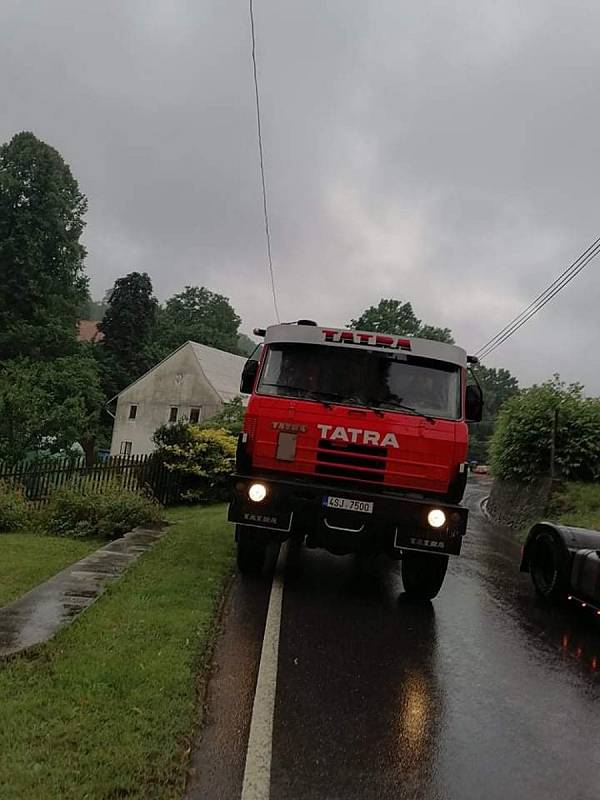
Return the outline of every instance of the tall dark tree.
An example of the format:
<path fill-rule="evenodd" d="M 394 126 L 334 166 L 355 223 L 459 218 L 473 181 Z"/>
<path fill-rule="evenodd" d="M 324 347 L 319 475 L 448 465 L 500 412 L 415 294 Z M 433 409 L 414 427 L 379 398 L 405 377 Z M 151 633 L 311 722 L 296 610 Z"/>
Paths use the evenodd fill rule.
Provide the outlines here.
<path fill-rule="evenodd" d="M 369 307 L 356 319 L 351 320 L 349 326 L 354 329 L 411 336 L 416 336 L 419 330 L 421 322 L 416 316 L 410 302 L 403 303 L 399 300 L 391 299 L 381 299 L 378 305 Z"/>
<path fill-rule="evenodd" d="M 16 462 L 35 452 L 69 450 L 76 441 L 82 446 L 89 464 L 93 461 L 96 437 L 100 430 L 100 412 L 103 401 L 96 361 L 87 355 L 82 353 L 48 361 L 17 359 L 5 363 L 0 374 L 0 461 Z"/>
<path fill-rule="evenodd" d="M 93 300 L 91 296 L 88 292 L 79 310 L 79 318 L 82 320 L 92 320 L 98 322 L 102 320 L 108 307 L 108 299 L 111 293 L 109 290 L 103 300 Z"/>
<path fill-rule="evenodd" d="M 395 299 L 381 299 L 378 305 L 369 307 L 356 319 L 350 320 L 349 327 L 353 329 L 426 338 L 448 343 L 454 343 L 450 329 L 437 327 L 425 324 L 417 318 L 410 302 L 405 302 Z"/>
<path fill-rule="evenodd" d="M 69 168 L 57 151 L 27 131 L 14 136 L 10 142 L 0 147 L 0 310 L 0 360 L 23 356 L 38 358 L 52 358 L 74 351 L 76 347 L 76 324 L 80 307 L 86 296 L 87 281 L 83 269 L 85 250 L 79 241 L 84 227 L 83 217 L 87 208 L 87 202 Z"/>
<path fill-rule="evenodd" d="M 483 418 L 481 422 L 470 426 L 470 459 L 482 462 L 487 462 L 489 455 L 488 450 L 500 408 L 510 398 L 519 393 L 518 381 L 508 370 L 501 368 L 490 368 L 480 365 L 475 370 L 475 374 L 483 390 L 484 402 Z"/>
<path fill-rule="evenodd" d="M 99 327 L 104 336 L 103 340 L 97 351 L 101 362 L 104 389 L 108 399 L 119 392 L 151 367 L 155 361 L 153 349 L 158 309 L 158 303 L 153 294 L 152 282 L 147 273 L 132 272 L 116 281 L 108 299 L 108 306 Z"/>
<path fill-rule="evenodd" d="M 168 300 L 160 316 L 159 342 L 168 350 L 172 350 L 188 340 L 236 353 L 238 352 L 238 331 L 241 321 L 227 298 L 202 287 L 186 286 L 184 291 L 175 295 Z"/>
<path fill-rule="evenodd" d="M 454 344 L 455 342 L 450 329 L 423 324 L 416 335 L 421 338 L 428 339 L 450 344 Z"/>
<path fill-rule="evenodd" d="M 237 345 L 237 349 L 240 354 L 248 357 L 253 354 L 257 347 L 258 343 L 245 334 L 241 333 L 238 337 Z"/>

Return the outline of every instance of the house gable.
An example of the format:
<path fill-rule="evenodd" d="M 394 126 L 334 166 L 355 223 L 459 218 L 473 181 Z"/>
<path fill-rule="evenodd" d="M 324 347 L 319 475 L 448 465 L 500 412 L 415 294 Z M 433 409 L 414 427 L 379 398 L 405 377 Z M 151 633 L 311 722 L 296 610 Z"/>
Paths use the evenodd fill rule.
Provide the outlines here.
<path fill-rule="evenodd" d="M 175 419 L 189 418 L 192 413 L 197 413 L 200 421 L 208 418 L 218 412 L 223 403 L 239 393 L 239 383 L 245 359 L 191 342 L 187 342 L 122 391 L 116 398 L 116 409 L 112 440 L 111 453 L 116 454 L 129 451 L 134 454 L 151 452 L 154 448 L 153 435 L 158 428 Z"/>

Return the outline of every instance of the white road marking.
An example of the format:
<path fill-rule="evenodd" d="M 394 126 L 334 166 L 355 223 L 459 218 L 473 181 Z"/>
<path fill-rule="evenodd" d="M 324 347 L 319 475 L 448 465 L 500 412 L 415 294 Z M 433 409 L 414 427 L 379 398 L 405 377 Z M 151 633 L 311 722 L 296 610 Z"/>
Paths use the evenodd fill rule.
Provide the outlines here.
<path fill-rule="evenodd" d="M 275 701 L 284 578 L 283 574 L 289 544 L 285 542 L 280 548 L 272 584 L 263 640 L 249 735 L 241 800 L 269 800 L 270 792 L 273 722 Z"/>

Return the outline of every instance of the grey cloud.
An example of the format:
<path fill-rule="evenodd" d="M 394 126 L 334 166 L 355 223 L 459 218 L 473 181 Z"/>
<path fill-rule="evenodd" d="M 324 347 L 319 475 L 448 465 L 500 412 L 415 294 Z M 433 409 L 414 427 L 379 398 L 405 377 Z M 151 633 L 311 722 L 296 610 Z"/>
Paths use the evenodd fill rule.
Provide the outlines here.
<path fill-rule="evenodd" d="M 599 234 L 594 178 L 600 147 L 598 103 L 600 56 L 595 39 L 600 13 L 596 3 L 462 1 L 453 4 L 392 2 L 255 0 L 267 170 L 276 275 L 282 313 L 286 319 L 309 316 L 340 325 L 382 296 L 409 298 L 423 319 L 452 327 L 458 341 L 473 351 L 500 328 Z M 246 2 L 147 1 L 84 3 L 68 0 L 23 3 L 7 0 L 0 7 L 2 96 L 1 140 L 27 128 L 58 148 L 70 163 L 90 204 L 87 229 L 88 269 L 96 296 L 129 269 L 147 269 L 162 298 L 192 282 L 229 295 L 248 329 L 273 320 L 267 274 L 257 158 Z M 526 383 L 558 372 L 600 394 L 595 342 L 600 333 L 596 302 L 600 288 L 600 270 L 594 264 L 489 361 L 510 368 Z"/>

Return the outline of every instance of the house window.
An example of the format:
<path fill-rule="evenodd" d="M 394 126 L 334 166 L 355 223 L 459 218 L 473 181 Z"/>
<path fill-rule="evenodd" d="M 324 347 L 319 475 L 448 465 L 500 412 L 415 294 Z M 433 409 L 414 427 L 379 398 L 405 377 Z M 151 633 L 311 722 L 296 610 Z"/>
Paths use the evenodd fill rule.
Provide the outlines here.
<path fill-rule="evenodd" d="M 120 455 L 124 455 L 127 456 L 131 455 L 132 446 L 132 442 L 130 441 L 122 441 L 120 445 Z"/>
<path fill-rule="evenodd" d="M 135 404 L 131 404 L 129 408 L 129 415 L 128 419 L 131 420 L 135 420 L 137 416 L 138 406 Z"/>
<path fill-rule="evenodd" d="M 200 413 L 201 409 L 198 407 L 192 407 L 190 410 L 190 414 L 189 419 L 190 423 L 198 423 L 200 419 Z"/>
<path fill-rule="evenodd" d="M 178 416 L 178 407 L 171 407 L 170 409 L 169 418 L 169 422 L 174 424 L 177 420 Z"/>

